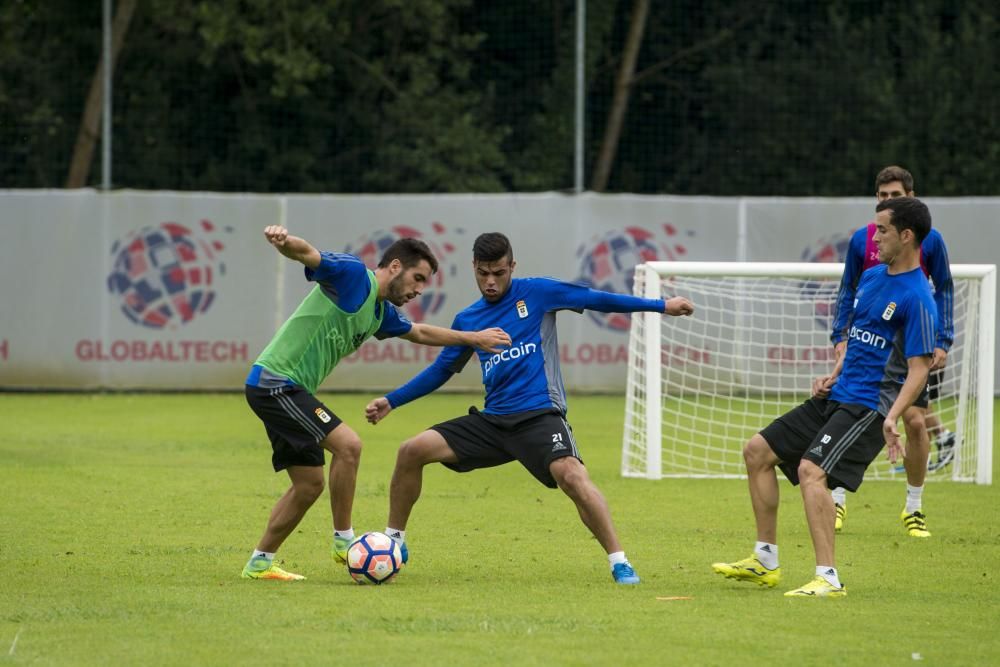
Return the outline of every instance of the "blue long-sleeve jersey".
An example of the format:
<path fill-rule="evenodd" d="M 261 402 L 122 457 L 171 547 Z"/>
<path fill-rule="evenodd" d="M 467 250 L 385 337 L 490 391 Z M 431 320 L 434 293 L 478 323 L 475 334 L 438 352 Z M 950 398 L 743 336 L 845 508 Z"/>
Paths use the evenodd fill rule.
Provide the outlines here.
<path fill-rule="evenodd" d="M 560 367 L 555 312 L 561 310 L 612 312 L 664 311 L 664 301 L 598 291 L 584 286 L 548 278 L 512 279 L 510 287 L 498 302 L 489 302 L 482 298 L 456 315 L 451 328 L 464 331 L 475 331 L 498 326 L 510 334 L 512 345 L 495 355 L 464 346 L 444 347 L 433 364 L 402 386 L 386 396 L 394 409 L 435 390 L 463 368 L 474 352 L 478 355 L 485 389 L 485 413 L 506 415 L 540 409 L 555 408 L 565 414 L 567 407 Z"/>
<path fill-rule="evenodd" d="M 835 344 L 845 340 L 854 310 L 855 295 L 862 273 L 879 264 L 877 249 L 872 241 L 874 233 L 874 224 L 869 224 L 855 231 L 851 237 L 846 256 L 844 270 L 837 298 L 830 340 Z M 948 351 L 951 347 L 954 337 L 953 308 L 954 287 L 947 250 L 942 236 L 936 229 L 932 229 L 921 245 L 920 261 L 923 272 L 932 281 L 934 288 L 933 294 L 938 316 L 936 324 L 937 335 L 936 346 Z"/>

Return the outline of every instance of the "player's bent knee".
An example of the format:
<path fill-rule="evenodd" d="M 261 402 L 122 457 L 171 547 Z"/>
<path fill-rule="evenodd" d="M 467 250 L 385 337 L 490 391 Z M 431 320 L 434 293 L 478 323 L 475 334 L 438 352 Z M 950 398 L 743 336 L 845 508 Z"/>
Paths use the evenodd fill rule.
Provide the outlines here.
<path fill-rule="evenodd" d="M 918 410 L 906 411 L 903 416 L 904 426 L 908 434 L 913 433 L 915 434 L 926 428 L 926 421 L 923 412 Z"/>
<path fill-rule="evenodd" d="M 571 494 L 583 488 L 591 483 L 585 466 L 577 459 L 570 456 L 557 459 L 550 464 L 549 469 L 558 486 L 566 492 Z"/>
<path fill-rule="evenodd" d="M 456 460 L 454 454 L 441 435 L 435 431 L 431 430 L 419 434 L 401 444 L 397 453 L 397 465 L 406 466 L 418 466 L 441 461 L 451 462 Z"/>
<path fill-rule="evenodd" d="M 354 460 L 359 460 L 363 444 L 359 435 L 344 424 L 342 424 L 324 438 L 323 446 L 331 452 L 334 456 Z"/>
<path fill-rule="evenodd" d="M 748 440 L 743 449 L 743 458 L 748 468 L 772 467 L 776 464 L 777 459 L 767 442 L 761 434 L 757 433 Z"/>
<path fill-rule="evenodd" d="M 322 472 L 322 468 L 317 468 L 318 475 L 301 476 L 294 479 L 293 484 L 294 493 L 302 501 L 309 503 L 315 502 L 322 494 L 325 488 L 325 484 Z"/>
<path fill-rule="evenodd" d="M 821 483 L 825 484 L 827 475 L 823 469 L 815 463 L 807 459 L 802 459 L 799 464 L 798 469 L 798 473 L 800 484 L 804 485 Z"/>
<path fill-rule="evenodd" d="M 322 480 L 318 481 L 318 482 L 311 484 L 305 489 L 303 494 L 305 498 L 314 503 L 323 493 L 325 486 Z"/>

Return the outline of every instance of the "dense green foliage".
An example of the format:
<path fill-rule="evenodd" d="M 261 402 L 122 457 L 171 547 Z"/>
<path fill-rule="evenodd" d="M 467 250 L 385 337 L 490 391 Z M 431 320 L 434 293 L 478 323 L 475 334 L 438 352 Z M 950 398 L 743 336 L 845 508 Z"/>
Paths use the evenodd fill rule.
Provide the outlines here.
<path fill-rule="evenodd" d="M 567 189 L 573 186 L 575 0 L 221 0 L 146 0 L 138 4 L 116 69 L 113 112 L 114 185 L 131 188 L 273 192 L 489 192 Z M 799 1 L 652 1 L 609 189 L 645 193 L 740 195 L 863 195 L 870 191 L 872 174 L 888 163 L 902 163 L 917 174 L 922 194 L 963 196 L 1000 194 L 1000 128 L 995 100 L 1000 99 L 1000 10 L 993 0 L 920 0 L 904 5 L 866 0 Z M 11 0 L 0 5 L 0 187 L 62 187 L 101 46 L 101 3 L 72 0 Z M 634 0 L 587 0 L 585 165 L 589 174 L 599 151 Z M 99 183 L 100 151 L 92 161 L 89 184 Z"/>
<path fill-rule="evenodd" d="M 644 582 L 632 588 L 613 585 L 601 549 L 582 526 L 570 501 L 558 491 L 545 489 L 516 464 L 460 475 L 432 465 L 425 473 L 423 493 L 407 528 L 412 560 L 394 583 L 381 588 L 356 586 L 330 558 L 330 513 L 324 494 L 277 555 L 287 568 L 309 577 L 293 584 L 240 580 L 239 573 L 288 479 L 271 472 L 269 447 L 262 428 L 240 395 L 172 395 L 0 394 L 0 459 L 4 476 L 0 552 L 7 576 L 0 578 L 0 652 L 5 664 L 90 665 L 584 665 L 908 665 L 920 660 L 937 665 L 993 665 L 1000 655 L 1000 639 L 994 631 L 1000 536 L 994 516 L 1000 487 L 934 482 L 924 493 L 933 538 L 907 539 L 897 518 L 905 490 L 898 482 L 867 483 L 852 500 L 849 526 L 837 539 L 839 566 L 850 595 L 842 600 L 790 600 L 781 593 L 812 578 L 812 552 L 798 491 L 782 482 L 779 535 L 784 582 L 773 591 L 725 580 L 710 572 L 711 561 L 745 557 L 753 547 L 752 514 L 744 480 L 676 479 L 653 482 L 618 476 L 623 403 L 620 397 L 572 396 L 570 418 L 591 474 L 609 502 L 624 544 Z M 438 393 L 399 410 L 375 428 L 358 419 L 369 396 L 332 394 L 323 400 L 352 423 L 365 442 L 354 514 L 356 530 L 384 528 L 388 485 L 397 443 L 430 424 L 455 415 L 482 397 Z"/>

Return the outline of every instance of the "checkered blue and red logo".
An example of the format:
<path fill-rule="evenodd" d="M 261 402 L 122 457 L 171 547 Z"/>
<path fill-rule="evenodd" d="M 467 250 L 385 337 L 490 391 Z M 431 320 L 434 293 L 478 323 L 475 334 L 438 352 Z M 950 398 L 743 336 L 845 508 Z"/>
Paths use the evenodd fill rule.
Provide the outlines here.
<path fill-rule="evenodd" d="M 440 311 L 446 300 L 446 283 L 457 275 L 458 269 L 455 255 L 456 247 L 449 239 L 449 230 L 440 222 L 432 222 L 427 229 L 423 230 L 407 225 L 398 225 L 385 230 L 379 230 L 365 236 L 348 245 L 343 252 L 359 256 L 369 269 L 375 269 L 388 247 L 401 238 L 407 237 L 420 239 L 426 243 L 439 263 L 438 271 L 430 277 L 423 292 L 419 297 L 408 302 L 402 309 L 409 320 L 420 323 Z M 464 234 L 464 229 L 456 228 L 451 233 Z"/>
<path fill-rule="evenodd" d="M 203 219 L 195 229 L 176 222 L 166 222 L 141 228 L 116 241 L 112 246 L 113 268 L 107 279 L 107 288 L 112 295 L 119 297 L 121 310 L 129 320 L 138 325 L 156 329 L 185 325 L 209 309 L 215 298 L 214 282 L 225 272 L 225 266 L 219 257 L 225 246 L 215 237 L 218 230 L 212 222 Z"/>
<path fill-rule="evenodd" d="M 682 238 L 694 236 L 693 230 L 681 234 L 673 224 L 665 223 L 654 229 L 632 226 L 606 232 L 593 238 L 578 249 L 577 256 L 580 262 L 577 282 L 604 291 L 632 294 L 635 266 L 644 262 L 658 260 L 676 261 L 684 258 L 688 251 Z M 604 328 L 616 331 L 627 332 L 630 325 L 630 315 L 621 313 L 603 313 L 587 311 L 592 320 Z"/>

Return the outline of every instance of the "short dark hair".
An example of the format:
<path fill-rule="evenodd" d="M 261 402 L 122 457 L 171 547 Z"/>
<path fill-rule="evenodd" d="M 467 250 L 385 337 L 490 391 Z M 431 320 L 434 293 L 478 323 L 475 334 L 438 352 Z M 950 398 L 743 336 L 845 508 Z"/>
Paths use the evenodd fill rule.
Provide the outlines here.
<path fill-rule="evenodd" d="M 880 186 L 896 181 L 902 182 L 905 192 L 912 192 L 914 189 L 914 183 L 912 174 L 907 170 L 902 167 L 895 165 L 884 167 L 877 175 L 875 181 L 876 193 Z"/>
<path fill-rule="evenodd" d="M 891 213 L 890 223 L 901 233 L 904 229 L 910 229 L 915 235 L 918 248 L 930 231 L 932 226 L 931 216 L 927 206 L 917 198 L 911 197 L 898 197 L 881 201 L 876 207 L 876 213 L 888 209 Z"/>
<path fill-rule="evenodd" d="M 494 262 L 499 261 L 506 257 L 512 262 L 513 260 L 513 252 L 511 244 L 509 240 L 503 233 L 496 232 L 482 234 L 476 238 L 473 247 L 473 258 L 475 262 Z"/>
<path fill-rule="evenodd" d="M 410 268 L 417 265 L 422 260 L 426 260 L 430 265 L 432 274 L 438 270 L 438 262 L 425 242 L 415 238 L 404 237 L 399 239 L 387 248 L 378 264 L 378 268 L 386 268 L 394 259 L 399 259 L 404 269 Z"/>

